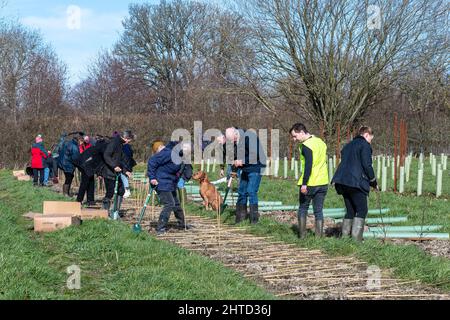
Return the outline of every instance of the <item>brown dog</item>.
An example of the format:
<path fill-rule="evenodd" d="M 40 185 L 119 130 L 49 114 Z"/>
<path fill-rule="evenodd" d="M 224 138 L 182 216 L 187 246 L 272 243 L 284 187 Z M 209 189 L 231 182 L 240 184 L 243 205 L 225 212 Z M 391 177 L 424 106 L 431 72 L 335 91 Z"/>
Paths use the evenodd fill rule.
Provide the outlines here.
<path fill-rule="evenodd" d="M 199 171 L 192 176 L 192 179 L 199 181 L 200 187 L 200 194 L 203 200 L 203 203 L 206 209 L 209 210 L 209 206 L 211 206 L 213 210 L 218 211 L 223 201 L 221 196 L 213 184 L 209 181 L 206 173 L 202 171 Z"/>

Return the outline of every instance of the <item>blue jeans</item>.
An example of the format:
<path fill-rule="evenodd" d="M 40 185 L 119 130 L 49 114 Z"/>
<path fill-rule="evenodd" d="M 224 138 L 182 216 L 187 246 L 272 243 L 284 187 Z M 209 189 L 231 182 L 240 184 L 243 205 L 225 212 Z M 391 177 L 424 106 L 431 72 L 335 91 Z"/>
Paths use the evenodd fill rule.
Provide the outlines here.
<path fill-rule="evenodd" d="M 43 184 L 46 185 L 48 185 L 50 170 L 48 167 L 46 168 L 44 168 L 44 180 Z"/>
<path fill-rule="evenodd" d="M 258 205 L 258 192 L 262 177 L 260 172 L 255 172 L 247 173 L 249 172 L 242 171 L 240 175 L 237 204 L 246 205 L 248 199 L 250 205 Z"/>
<path fill-rule="evenodd" d="M 299 191 L 299 201 L 298 218 L 307 215 L 307 213 L 312 199 L 313 204 L 313 208 L 314 214 L 316 220 L 323 220 L 323 206 L 326 195 L 329 186 L 325 185 L 323 186 L 307 186 L 307 194 L 304 194 Z"/>
<path fill-rule="evenodd" d="M 129 182 L 128 178 L 125 174 L 121 174 L 120 178 L 121 178 L 123 185 L 125 189 L 129 189 Z"/>

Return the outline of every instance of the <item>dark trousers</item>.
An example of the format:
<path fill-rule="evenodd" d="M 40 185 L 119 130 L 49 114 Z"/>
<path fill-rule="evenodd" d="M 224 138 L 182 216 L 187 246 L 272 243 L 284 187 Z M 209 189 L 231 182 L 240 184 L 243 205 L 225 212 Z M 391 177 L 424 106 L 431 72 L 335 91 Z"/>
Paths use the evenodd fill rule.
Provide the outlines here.
<path fill-rule="evenodd" d="M 44 183 L 44 169 L 34 169 L 33 167 L 33 184 L 36 185 L 38 184 L 38 180 L 39 181 L 39 185 L 41 185 L 41 187 Z"/>
<path fill-rule="evenodd" d="M 308 211 L 311 202 L 312 200 L 314 215 L 316 220 L 323 220 L 323 206 L 326 195 L 329 186 L 325 185 L 323 186 L 307 186 L 307 194 L 303 194 L 299 189 L 299 203 L 298 218 L 307 215 Z"/>
<path fill-rule="evenodd" d="M 173 211 L 180 227 L 184 225 L 184 214 L 177 196 L 177 191 L 169 192 L 162 191 L 157 193 L 159 197 L 160 203 L 164 206 L 160 214 L 159 220 L 158 222 L 157 231 L 160 231 L 166 228 L 168 221 L 169 221 L 171 212 Z"/>
<path fill-rule="evenodd" d="M 81 178 L 80 185 L 77 197 L 77 202 L 83 202 L 84 197 L 86 192 L 87 194 L 87 201 L 90 202 L 94 202 L 95 200 L 95 181 L 94 176 L 91 177 L 87 176 L 82 170 L 81 174 Z"/>
<path fill-rule="evenodd" d="M 365 219 L 368 213 L 367 194 L 359 189 L 338 184 L 335 184 L 336 191 L 343 196 L 346 208 L 346 212 L 345 219 L 353 219 L 354 217 L 363 218 Z"/>
<path fill-rule="evenodd" d="M 106 178 L 104 179 L 106 192 L 105 197 L 106 199 L 110 199 L 110 200 L 114 197 L 115 179 L 108 179 Z M 118 196 L 123 196 L 125 192 L 125 189 L 121 180 L 119 176 L 118 181 Z"/>
<path fill-rule="evenodd" d="M 69 185 L 69 187 L 70 187 L 74 178 L 74 173 L 66 172 L 64 172 L 65 177 L 65 181 L 64 183 L 65 185 Z"/>

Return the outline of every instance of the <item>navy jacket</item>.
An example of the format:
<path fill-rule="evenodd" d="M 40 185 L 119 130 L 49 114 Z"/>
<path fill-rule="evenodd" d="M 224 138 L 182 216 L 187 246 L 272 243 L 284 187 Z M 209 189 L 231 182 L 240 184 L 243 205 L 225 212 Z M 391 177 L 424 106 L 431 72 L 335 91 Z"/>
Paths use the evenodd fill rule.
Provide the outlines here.
<path fill-rule="evenodd" d="M 236 143 L 234 143 L 234 160 L 243 160 L 243 167 L 233 169 L 242 169 L 243 172 L 251 173 L 256 172 L 260 173 L 262 168 L 266 167 L 267 158 L 263 146 L 261 145 L 257 134 L 252 131 L 237 128 L 239 129 L 240 135 L 240 140 Z M 227 160 L 226 151 L 226 143 L 223 148 L 223 152 L 224 156 L 223 160 L 225 164 Z"/>
<path fill-rule="evenodd" d="M 344 147 L 341 152 L 341 161 L 331 182 L 359 189 L 368 194 L 370 190 L 370 186 L 369 182 L 375 180 L 375 176 L 372 164 L 372 149 L 369 143 L 362 136 L 358 136 L 345 146 Z"/>
<path fill-rule="evenodd" d="M 58 160 L 58 167 L 60 168 L 65 172 L 74 174 L 75 169 L 75 165 L 77 165 L 79 160 L 80 155 L 78 143 L 77 139 L 73 139 L 65 142 L 62 146 L 62 150 L 60 150 Z"/>
<path fill-rule="evenodd" d="M 172 162 L 172 150 L 176 143 L 169 143 L 165 148 L 158 153 L 154 155 L 149 159 L 147 169 L 147 174 L 150 180 L 156 179 L 158 182 L 156 189 L 159 192 L 172 192 L 176 190 L 179 177 L 179 173 L 181 168 L 181 164 L 176 164 Z"/>

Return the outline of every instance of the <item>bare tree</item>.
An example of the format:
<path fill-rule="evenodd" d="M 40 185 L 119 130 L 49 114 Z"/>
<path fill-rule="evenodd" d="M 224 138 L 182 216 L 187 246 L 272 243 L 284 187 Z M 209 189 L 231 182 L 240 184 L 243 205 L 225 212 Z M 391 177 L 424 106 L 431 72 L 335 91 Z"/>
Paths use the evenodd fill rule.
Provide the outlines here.
<path fill-rule="evenodd" d="M 42 40 L 38 33 L 31 31 L 16 23 L 3 24 L 3 28 L 0 31 L 0 56 L 2 57 L 0 61 L 0 89 L 3 96 L 2 106 L 13 119 L 14 124 L 18 124 L 19 111 L 21 107 L 20 105 L 19 92 L 24 88 L 25 80 L 29 75 L 33 68 L 35 59 L 38 56 L 43 44 Z"/>
<path fill-rule="evenodd" d="M 402 75 L 404 69 L 418 63 L 421 57 L 433 55 L 448 49 L 448 42 L 445 37 L 445 23 L 447 16 L 447 7 L 445 1 L 430 0 L 401 1 L 379 0 L 374 2 L 364 1 L 324 0 L 251 0 L 237 1 L 240 10 L 245 12 L 250 26 L 254 33 L 260 67 L 260 74 L 266 87 L 264 91 L 272 94 L 281 93 L 287 103 L 295 106 L 297 112 L 303 114 L 316 123 L 324 122 L 325 134 L 333 134 L 335 123 L 340 122 L 342 126 L 350 125 L 362 117 L 367 109 L 374 105 L 381 93 Z M 378 27 L 376 22 L 371 26 L 373 18 L 381 23 Z M 369 11 L 374 8 L 375 14 Z M 376 16 L 378 8 L 380 16 Z"/>

